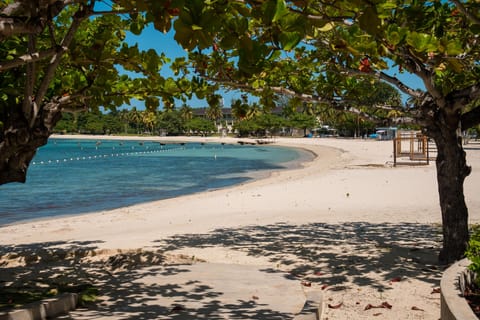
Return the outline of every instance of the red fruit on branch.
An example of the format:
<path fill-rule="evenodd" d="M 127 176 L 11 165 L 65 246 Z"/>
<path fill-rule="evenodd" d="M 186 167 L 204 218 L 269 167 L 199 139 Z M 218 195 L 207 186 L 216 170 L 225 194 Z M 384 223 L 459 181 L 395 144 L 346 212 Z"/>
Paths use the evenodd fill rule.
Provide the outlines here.
<path fill-rule="evenodd" d="M 174 16 L 178 16 L 180 13 L 180 8 L 168 8 L 167 11 L 170 14 L 168 15 Z"/>
<path fill-rule="evenodd" d="M 371 68 L 369 58 L 370 57 L 366 56 L 360 60 L 359 70 L 362 72 L 368 73 L 371 72 Z"/>

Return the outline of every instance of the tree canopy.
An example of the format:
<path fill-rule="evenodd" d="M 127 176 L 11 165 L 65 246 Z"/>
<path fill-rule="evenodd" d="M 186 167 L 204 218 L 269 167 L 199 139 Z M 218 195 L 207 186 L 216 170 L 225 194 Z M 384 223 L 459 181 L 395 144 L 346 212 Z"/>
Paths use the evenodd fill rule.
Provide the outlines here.
<path fill-rule="evenodd" d="M 467 164 L 459 132 L 480 124 L 479 48 L 480 2 L 472 1 L 379 0 L 375 1 L 355 0 L 322 1 L 318 0 L 231 0 L 113 0 L 109 2 L 90 0 L 6 0 L 0 6 L 0 182 L 24 181 L 27 168 L 38 146 L 44 145 L 65 108 L 79 108 L 115 107 L 128 102 L 130 98 L 144 99 L 147 109 L 154 109 L 162 102 L 165 110 L 172 107 L 175 97 L 210 97 L 220 87 L 240 89 L 261 97 L 263 108 L 273 108 L 276 95 L 288 95 L 300 101 L 327 106 L 329 109 L 352 113 L 365 118 L 376 117 L 372 109 L 404 115 L 420 126 L 427 135 L 435 140 L 438 150 L 436 165 L 444 232 L 444 245 L 441 255 L 442 261 L 450 262 L 462 256 L 468 239 L 468 213 L 463 194 L 463 183 L 471 169 Z M 160 76 L 159 69 L 169 60 L 153 50 L 143 51 L 124 42 L 126 30 L 139 35 L 147 24 L 152 24 L 160 33 L 174 29 L 175 40 L 189 52 L 188 59 L 182 58 L 171 63 L 177 77 L 167 78 Z M 411 98 L 406 106 L 393 97 L 372 106 L 369 98 L 369 88 L 379 88 L 386 84 L 392 85 Z M 425 89 L 411 88 L 396 75 L 405 71 L 421 80 Z M 120 73 L 120 67 L 138 74 L 133 78 Z"/>

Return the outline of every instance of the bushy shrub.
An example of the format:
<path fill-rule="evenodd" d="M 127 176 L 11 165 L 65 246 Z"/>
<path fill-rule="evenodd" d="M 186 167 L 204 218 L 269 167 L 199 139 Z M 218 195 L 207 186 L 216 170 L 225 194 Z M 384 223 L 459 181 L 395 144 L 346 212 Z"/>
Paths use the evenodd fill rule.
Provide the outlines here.
<path fill-rule="evenodd" d="M 480 229 L 480 225 L 476 225 L 472 227 L 472 231 L 465 255 L 471 262 L 468 269 L 475 273 L 475 285 L 480 288 Z"/>

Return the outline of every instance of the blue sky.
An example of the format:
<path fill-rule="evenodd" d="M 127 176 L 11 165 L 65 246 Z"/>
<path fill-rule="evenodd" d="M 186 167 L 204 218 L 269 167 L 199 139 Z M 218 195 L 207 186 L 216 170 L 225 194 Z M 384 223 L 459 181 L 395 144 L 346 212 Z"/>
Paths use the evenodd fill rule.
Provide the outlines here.
<path fill-rule="evenodd" d="M 187 57 L 188 53 L 174 40 L 174 31 L 172 26 L 171 31 L 166 34 L 161 33 L 150 26 L 143 31 L 139 36 L 129 33 L 127 35 L 126 41 L 131 45 L 136 43 L 141 50 L 155 49 L 159 54 L 163 52 L 165 55 L 173 61 L 177 57 Z M 224 104 L 227 108 L 230 106 L 232 99 L 240 99 L 242 92 L 235 90 L 231 90 L 227 91 L 223 90 L 219 93 L 224 97 Z M 200 100 L 195 97 L 193 99 L 188 101 L 187 105 L 196 108 L 209 106 L 205 100 Z M 167 77 L 174 77 L 173 73 L 166 64 L 162 69 L 161 74 Z M 137 101 L 139 102 L 132 101 L 132 106 L 142 109 L 143 102 Z M 177 104 L 177 108 L 183 103 L 179 100 Z M 250 101 L 255 101 L 254 96 Z"/>
<path fill-rule="evenodd" d="M 163 53 L 172 60 L 182 56 L 187 57 L 187 53 L 174 39 L 174 32 L 173 28 L 166 34 L 161 33 L 150 26 L 143 31 L 141 35 L 137 36 L 128 32 L 126 41 L 132 45 L 137 43 L 140 49 L 145 50 L 153 48 L 159 53 Z M 417 77 L 405 72 L 401 73 L 398 72 L 398 67 L 395 67 L 390 70 L 387 73 L 398 78 L 408 86 L 414 89 L 420 89 L 424 90 L 424 86 L 421 80 Z M 219 93 L 224 97 L 224 106 L 229 107 L 233 99 L 239 99 L 242 93 L 241 91 L 235 90 L 227 91 L 223 90 Z M 188 105 L 195 108 L 208 106 L 207 101 L 194 98 L 187 102 Z M 167 65 L 162 68 L 161 74 L 165 76 L 174 76 Z M 130 106 L 134 106 L 138 109 L 144 109 L 142 101 L 132 101 Z M 257 97 L 251 97 L 250 101 L 257 101 Z M 405 102 L 408 96 L 402 94 L 403 99 Z M 179 100 L 177 104 L 177 108 L 183 103 Z"/>

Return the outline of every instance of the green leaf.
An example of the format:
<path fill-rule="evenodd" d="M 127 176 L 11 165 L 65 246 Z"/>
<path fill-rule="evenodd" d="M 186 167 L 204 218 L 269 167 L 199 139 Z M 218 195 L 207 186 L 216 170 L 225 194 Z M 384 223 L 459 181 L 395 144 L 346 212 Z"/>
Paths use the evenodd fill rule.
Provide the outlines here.
<path fill-rule="evenodd" d="M 377 13 L 375 7 L 370 6 L 365 9 L 363 13 L 358 19 L 361 30 L 362 29 L 368 33 L 372 35 L 376 35 L 380 34 L 381 30 L 381 24 L 382 22 Z"/>
<path fill-rule="evenodd" d="M 285 0 L 277 0 L 276 2 L 275 13 L 273 17 L 272 22 L 275 22 L 279 20 L 284 16 L 289 13 L 289 11 L 285 2 Z"/>
<path fill-rule="evenodd" d="M 160 104 L 160 100 L 156 97 L 150 97 L 150 96 L 145 98 L 145 105 L 148 110 L 154 110 L 158 108 Z"/>
<path fill-rule="evenodd" d="M 397 3 L 393 2 L 388 2 L 377 5 L 383 10 L 390 11 L 396 9 L 397 9 L 398 5 Z"/>
<path fill-rule="evenodd" d="M 292 49 L 302 40 L 302 35 L 298 32 L 283 32 L 279 35 L 279 39 L 284 50 L 290 51 Z"/>
<path fill-rule="evenodd" d="M 164 84 L 164 91 L 167 93 L 172 94 L 179 90 L 178 89 L 176 82 L 172 78 L 168 78 Z"/>
<path fill-rule="evenodd" d="M 192 41 L 193 33 L 192 29 L 187 25 L 181 19 L 177 19 L 174 23 L 175 33 L 174 38 L 178 43 L 182 45 L 182 47 L 188 50 L 192 50 L 195 46 L 195 43 Z"/>
<path fill-rule="evenodd" d="M 272 22 L 273 19 L 276 12 L 276 0 L 268 0 L 263 3 L 261 7 L 262 13 L 263 14 L 262 18 L 268 23 Z M 256 14 L 257 13 L 255 9 L 252 13 Z"/>
<path fill-rule="evenodd" d="M 220 42 L 221 47 L 226 49 L 230 49 L 234 47 L 238 40 L 238 38 L 233 35 L 229 34 L 227 34 Z"/>
<path fill-rule="evenodd" d="M 171 28 L 171 19 L 166 15 L 162 17 L 164 18 L 158 18 L 154 20 L 154 28 L 164 33 L 167 33 Z"/>
<path fill-rule="evenodd" d="M 420 52 L 433 51 L 437 51 L 438 45 L 438 43 L 435 38 L 431 35 L 422 33 L 412 32 L 407 36 L 406 41 L 408 41 L 406 42 L 416 50 Z"/>
<path fill-rule="evenodd" d="M 449 67 L 457 73 L 461 73 L 462 72 L 464 68 L 462 64 L 456 59 L 449 59 L 448 62 Z"/>
<path fill-rule="evenodd" d="M 455 56 L 460 54 L 464 52 L 464 50 L 462 44 L 459 42 L 451 41 L 447 43 L 446 53 L 450 56 Z"/>
<path fill-rule="evenodd" d="M 143 27 L 143 25 L 141 23 L 137 22 L 132 22 L 131 27 L 130 25 L 130 30 L 132 33 L 136 35 L 140 35 L 142 31 Z"/>
<path fill-rule="evenodd" d="M 327 32 L 331 30 L 335 27 L 335 24 L 332 22 L 330 22 L 326 24 L 322 27 L 317 29 L 320 31 L 323 32 Z"/>

